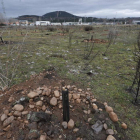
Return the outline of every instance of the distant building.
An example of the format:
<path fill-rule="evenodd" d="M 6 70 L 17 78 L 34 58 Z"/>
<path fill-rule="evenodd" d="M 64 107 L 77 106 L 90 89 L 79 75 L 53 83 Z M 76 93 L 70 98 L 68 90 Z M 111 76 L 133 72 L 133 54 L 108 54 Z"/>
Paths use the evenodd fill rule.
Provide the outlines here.
<path fill-rule="evenodd" d="M 22 25 L 28 25 L 29 21 L 28 23 L 28 20 L 19 20 L 19 24 Z"/>
<path fill-rule="evenodd" d="M 133 20 L 132 23 L 135 24 L 140 24 L 140 19 L 139 21 L 137 20 Z"/>
<path fill-rule="evenodd" d="M 82 18 L 79 19 L 79 24 L 82 24 Z"/>
<path fill-rule="evenodd" d="M 61 23 L 51 23 L 51 25 L 61 25 Z"/>
<path fill-rule="evenodd" d="M 50 25 L 51 24 L 50 21 L 37 21 L 36 20 L 35 25 L 39 26 L 37 25 L 45 26 L 46 25 Z"/>

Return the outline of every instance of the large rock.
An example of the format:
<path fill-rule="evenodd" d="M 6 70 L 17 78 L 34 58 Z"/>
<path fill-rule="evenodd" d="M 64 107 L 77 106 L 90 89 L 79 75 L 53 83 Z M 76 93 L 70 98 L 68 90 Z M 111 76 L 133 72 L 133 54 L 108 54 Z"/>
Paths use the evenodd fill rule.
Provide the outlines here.
<path fill-rule="evenodd" d="M 17 102 L 16 100 L 15 104 L 19 104 L 24 105 L 28 103 L 29 102 L 29 98 L 27 96 L 25 97 L 21 97 Z"/>
<path fill-rule="evenodd" d="M 30 92 L 27 96 L 32 99 L 40 95 L 36 92 L 32 92 L 34 91 Z"/>
<path fill-rule="evenodd" d="M 7 120 L 7 115 L 6 114 L 2 114 L 1 119 L 2 123 L 6 118 Z"/>
<path fill-rule="evenodd" d="M 52 99 L 51 97 L 50 103 L 51 105 L 56 106 L 57 104 L 57 100 L 54 96 Z"/>
<path fill-rule="evenodd" d="M 103 126 L 102 122 L 98 120 L 95 124 L 90 127 L 94 130 L 94 131 L 97 135 L 98 134 L 102 131 L 103 127 Z"/>
<path fill-rule="evenodd" d="M 71 118 L 68 123 L 68 129 L 73 129 L 74 126 L 74 122 Z"/>
<path fill-rule="evenodd" d="M 60 95 L 58 90 L 55 90 L 54 92 L 54 96 L 58 98 Z"/>
<path fill-rule="evenodd" d="M 14 110 L 19 111 L 23 111 L 24 109 L 24 107 L 22 105 L 18 104 L 16 104 L 13 108 Z"/>
<path fill-rule="evenodd" d="M 109 135 L 106 140 L 117 140 L 111 135 Z"/>
<path fill-rule="evenodd" d="M 38 122 L 42 121 L 49 122 L 51 119 L 51 115 L 43 112 L 31 112 L 31 113 L 27 115 L 27 119 L 31 121 L 32 122 Z"/>
<path fill-rule="evenodd" d="M 10 116 L 10 117 L 6 119 L 3 123 L 3 127 L 5 127 L 9 125 L 9 124 L 13 122 L 14 118 L 14 116 Z"/>
<path fill-rule="evenodd" d="M 37 122 L 33 122 L 29 124 L 28 123 L 28 128 L 31 130 L 37 130 Z"/>

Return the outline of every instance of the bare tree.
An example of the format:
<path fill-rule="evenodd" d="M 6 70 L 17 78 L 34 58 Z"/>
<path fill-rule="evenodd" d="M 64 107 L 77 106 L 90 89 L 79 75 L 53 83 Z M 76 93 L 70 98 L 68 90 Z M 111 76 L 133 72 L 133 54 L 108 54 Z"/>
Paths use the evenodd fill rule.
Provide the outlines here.
<path fill-rule="evenodd" d="M 106 56 L 106 54 L 110 46 L 115 43 L 116 37 L 117 39 L 118 32 L 115 30 L 110 30 L 108 34 L 108 44 L 107 44 L 105 52 L 104 51 L 103 56 Z"/>
<path fill-rule="evenodd" d="M 136 89 L 135 98 L 135 102 L 136 104 L 138 99 L 140 88 L 140 31 L 137 38 L 137 46 L 135 48 L 134 56 L 134 60 L 136 63 L 136 69 L 134 78 L 131 88 L 130 88 L 132 92 L 132 88 L 133 89 Z M 134 87 L 135 85 L 135 88 Z"/>

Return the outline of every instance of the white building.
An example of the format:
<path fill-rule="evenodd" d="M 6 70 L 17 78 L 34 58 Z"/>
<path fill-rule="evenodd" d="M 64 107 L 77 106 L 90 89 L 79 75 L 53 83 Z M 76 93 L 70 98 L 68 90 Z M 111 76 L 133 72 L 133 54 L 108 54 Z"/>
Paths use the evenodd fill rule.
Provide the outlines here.
<path fill-rule="evenodd" d="M 134 24 L 140 24 L 140 21 L 134 20 L 131 22 Z"/>
<path fill-rule="evenodd" d="M 61 23 L 51 23 L 51 25 L 61 25 Z"/>
<path fill-rule="evenodd" d="M 46 25 L 50 25 L 50 21 L 37 21 L 36 20 L 35 25 L 40 25 L 45 26 Z"/>

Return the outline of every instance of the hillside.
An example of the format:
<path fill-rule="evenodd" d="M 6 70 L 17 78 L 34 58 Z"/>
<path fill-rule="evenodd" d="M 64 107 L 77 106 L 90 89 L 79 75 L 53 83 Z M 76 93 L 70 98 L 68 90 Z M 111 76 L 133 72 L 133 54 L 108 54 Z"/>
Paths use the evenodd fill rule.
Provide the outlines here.
<path fill-rule="evenodd" d="M 48 18 L 75 18 L 73 17 L 78 18 L 76 17 L 80 18 L 79 17 L 64 11 L 54 11 L 56 12 L 51 12 L 44 15 L 41 17 Z"/>

